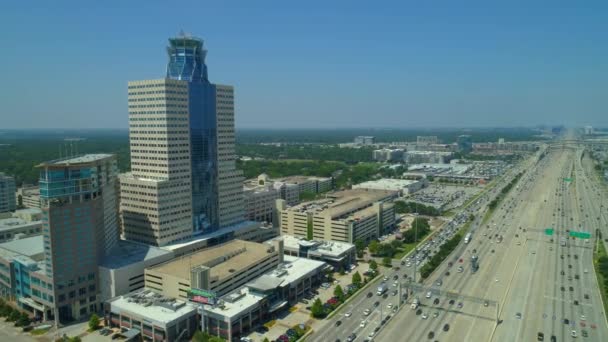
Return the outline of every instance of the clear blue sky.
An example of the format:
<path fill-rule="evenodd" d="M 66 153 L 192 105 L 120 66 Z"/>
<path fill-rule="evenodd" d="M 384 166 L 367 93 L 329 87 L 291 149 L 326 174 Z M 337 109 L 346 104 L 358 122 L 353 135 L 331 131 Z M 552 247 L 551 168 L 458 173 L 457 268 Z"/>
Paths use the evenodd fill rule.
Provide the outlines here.
<path fill-rule="evenodd" d="M 207 61 L 211 81 L 236 86 L 237 127 L 381 127 L 533 125 L 539 123 L 577 125 L 608 125 L 608 1 L 499 1 L 404 1 L 121 1 L 41 1 L 36 4 L 25 1 L 3 1 L 0 5 L 0 95 L 0 128 L 55 128 L 128 127 L 126 81 L 164 77 L 167 38 L 183 30 L 203 38 L 209 51 Z"/>

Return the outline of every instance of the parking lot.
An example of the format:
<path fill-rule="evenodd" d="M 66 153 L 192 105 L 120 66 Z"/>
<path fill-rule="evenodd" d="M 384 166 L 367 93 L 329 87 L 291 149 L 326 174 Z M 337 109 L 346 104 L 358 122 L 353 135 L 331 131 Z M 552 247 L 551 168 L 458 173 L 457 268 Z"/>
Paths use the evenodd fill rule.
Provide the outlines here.
<path fill-rule="evenodd" d="M 406 198 L 409 201 L 414 201 L 426 205 L 432 206 L 443 211 L 451 210 L 464 204 L 469 199 L 474 196 L 483 189 L 483 186 L 465 186 L 448 184 L 434 183 Z"/>

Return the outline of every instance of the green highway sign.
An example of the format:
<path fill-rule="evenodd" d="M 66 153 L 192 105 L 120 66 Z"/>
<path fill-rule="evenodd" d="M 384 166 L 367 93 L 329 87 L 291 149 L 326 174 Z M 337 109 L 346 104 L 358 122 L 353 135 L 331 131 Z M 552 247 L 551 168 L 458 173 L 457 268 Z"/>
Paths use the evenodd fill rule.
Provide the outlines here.
<path fill-rule="evenodd" d="M 564 178 L 564 181 L 568 182 L 572 182 L 573 179 L 571 178 Z"/>
<path fill-rule="evenodd" d="M 575 237 L 583 239 L 587 239 L 591 238 L 591 233 L 574 231 L 570 231 L 569 234 L 571 237 Z"/>
<path fill-rule="evenodd" d="M 546 228 L 545 230 L 545 234 L 550 236 L 554 234 L 554 229 L 552 228 Z"/>

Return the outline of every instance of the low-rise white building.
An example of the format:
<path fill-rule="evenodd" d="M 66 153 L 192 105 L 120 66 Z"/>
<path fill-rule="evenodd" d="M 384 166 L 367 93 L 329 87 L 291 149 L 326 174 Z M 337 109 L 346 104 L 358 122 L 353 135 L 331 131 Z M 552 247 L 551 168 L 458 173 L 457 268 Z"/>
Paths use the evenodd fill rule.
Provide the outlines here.
<path fill-rule="evenodd" d="M 353 189 L 361 189 L 384 190 L 397 191 L 402 196 L 407 195 L 419 190 L 427 185 L 426 179 L 414 180 L 398 179 L 394 179 L 384 178 L 376 180 L 360 183 L 352 186 Z"/>
<path fill-rule="evenodd" d="M 134 337 L 142 336 L 136 340 L 151 341 L 174 341 L 189 340 L 198 328 L 197 314 L 198 306 L 188 302 L 165 297 L 160 294 L 148 289 L 140 289 L 140 290 L 111 299 L 105 303 L 105 317 L 110 326 L 128 329 L 121 334 Z"/>
<path fill-rule="evenodd" d="M 19 238 L 29 237 L 41 234 L 42 232 L 42 211 L 39 209 L 21 209 L 14 212 L 10 213 L 10 217 L 0 219 L 0 243 Z"/>
<path fill-rule="evenodd" d="M 204 330 L 210 334 L 231 341 L 237 341 L 250 330 L 270 319 L 273 314 L 281 310 L 285 310 L 302 298 L 309 291 L 316 287 L 322 282 L 324 271 L 327 266 L 324 262 L 302 258 L 285 256 L 284 263 L 274 270 L 261 276 L 249 283 L 244 287 L 234 291 L 220 298 L 216 305 L 203 304 L 202 317 Z"/>
<path fill-rule="evenodd" d="M 424 151 L 409 151 L 404 154 L 404 159 L 408 164 L 431 163 L 447 163 L 454 154 L 451 152 L 446 152 Z"/>
<path fill-rule="evenodd" d="M 284 240 L 284 254 L 296 257 L 301 257 L 310 259 L 323 261 L 331 265 L 337 270 L 341 268 L 345 269 L 356 261 L 356 250 L 355 245 L 347 242 L 310 240 L 285 234 L 275 238 Z"/>

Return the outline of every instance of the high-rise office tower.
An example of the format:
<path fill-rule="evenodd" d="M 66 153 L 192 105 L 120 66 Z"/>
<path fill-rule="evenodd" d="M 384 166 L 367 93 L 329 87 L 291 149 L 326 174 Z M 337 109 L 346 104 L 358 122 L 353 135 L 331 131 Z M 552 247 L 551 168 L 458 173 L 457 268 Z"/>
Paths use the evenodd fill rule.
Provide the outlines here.
<path fill-rule="evenodd" d="M 179 241 L 197 234 L 203 234 L 244 221 L 242 186 L 242 172 L 235 167 L 234 92 L 232 87 L 209 83 L 205 61 L 206 53 L 201 39 L 183 35 L 169 39 L 166 78 L 161 80 L 129 82 L 129 110 L 131 157 L 131 172 L 121 176 L 121 208 L 124 236 L 129 239 L 155 245 L 164 245 Z"/>
<path fill-rule="evenodd" d="M 16 209 L 16 201 L 15 194 L 16 190 L 14 178 L 6 175 L 0 172 L 0 213 L 4 212 L 15 211 Z"/>
<path fill-rule="evenodd" d="M 98 266 L 102 259 L 118 241 L 116 190 L 117 164 L 115 156 L 107 154 L 91 154 L 82 156 L 51 161 L 40 164 L 40 188 L 41 206 L 43 213 L 43 236 L 45 256 L 44 271 L 52 281 L 51 291 L 54 298 L 55 311 L 62 321 L 86 317 L 100 308 L 97 295 L 99 291 Z"/>

